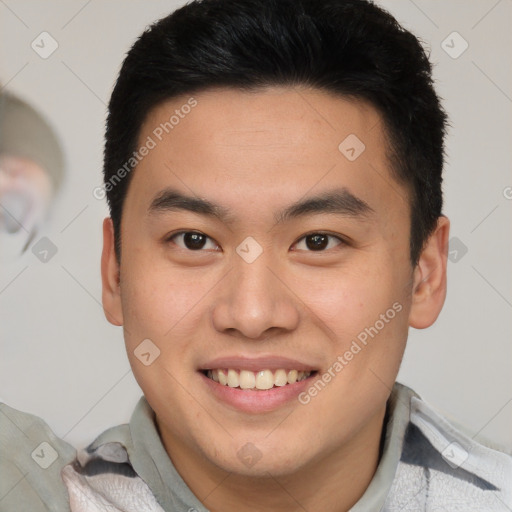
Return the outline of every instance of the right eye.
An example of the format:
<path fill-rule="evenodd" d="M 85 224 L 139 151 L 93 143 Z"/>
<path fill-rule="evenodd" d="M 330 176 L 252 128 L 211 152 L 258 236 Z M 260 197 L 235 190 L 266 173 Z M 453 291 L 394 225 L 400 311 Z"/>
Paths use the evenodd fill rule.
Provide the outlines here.
<path fill-rule="evenodd" d="M 183 249 L 194 251 L 198 251 L 203 249 L 210 250 L 214 250 L 218 249 L 218 245 L 209 237 L 201 232 L 191 231 L 181 231 L 170 236 L 166 241 L 171 241 Z"/>

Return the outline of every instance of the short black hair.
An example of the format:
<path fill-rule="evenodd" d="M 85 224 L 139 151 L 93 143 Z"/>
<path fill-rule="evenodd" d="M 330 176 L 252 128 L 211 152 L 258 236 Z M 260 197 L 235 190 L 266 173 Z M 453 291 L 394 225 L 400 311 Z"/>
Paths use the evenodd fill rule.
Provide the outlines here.
<path fill-rule="evenodd" d="M 189 3 L 151 25 L 136 41 L 125 58 L 109 103 L 104 156 L 104 177 L 106 194 L 114 227 L 117 258 L 121 257 L 120 231 L 123 205 L 132 174 L 131 170 L 136 168 L 136 160 L 132 158 L 137 146 L 141 127 L 150 111 L 164 101 L 183 95 L 220 87 L 251 91 L 271 86 L 307 86 L 348 98 L 360 99 L 372 105 L 383 118 L 389 143 L 389 158 L 394 178 L 409 190 L 411 217 L 410 250 L 411 263 L 415 266 L 426 241 L 434 229 L 442 209 L 442 176 L 446 115 L 433 86 L 432 69 L 427 55 L 419 40 L 402 26 L 386 11 L 367 0 L 197 0 Z"/>

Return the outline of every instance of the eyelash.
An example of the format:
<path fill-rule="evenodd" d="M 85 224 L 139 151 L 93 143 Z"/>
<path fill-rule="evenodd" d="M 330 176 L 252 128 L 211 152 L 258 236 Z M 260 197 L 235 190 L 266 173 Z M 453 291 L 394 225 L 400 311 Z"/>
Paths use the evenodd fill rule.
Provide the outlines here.
<path fill-rule="evenodd" d="M 339 243 L 334 247 L 338 247 L 340 245 L 348 245 L 348 242 L 339 236 L 327 232 L 321 231 L 313 231 L 304 235 L 295 242 L 292 247 L 296 245 L 303 240 L 305 240 L 308 236 L 317 235 L 324 235 L 331 238 L 336 239 Z M 188 233 L 192 233 L 201 235 L 205 236 L 208 240 L 212 241 L 218 246 L 218 245 L 212 238 L 205 234 L 199 231 L 180 231 L 172 234 L 165 238 L 165 242 L 172 242 L 174 238 Z M 185 250 L 191 252 L 202 252 L 206 249 L 203 248 L 196 250 L 189 249 L 186 247 L 179 247 Z M 310 250 L 306 250 L 306 252 L 326 252 L 334 248 L 329 249 L 322 250 L 316 251 Z"/>

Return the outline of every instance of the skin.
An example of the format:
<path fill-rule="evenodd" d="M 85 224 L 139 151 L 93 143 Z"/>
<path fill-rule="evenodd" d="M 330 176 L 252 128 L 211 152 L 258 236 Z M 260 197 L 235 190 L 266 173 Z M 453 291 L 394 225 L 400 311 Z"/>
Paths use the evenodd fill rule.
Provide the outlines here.
<path fill-rule="evenodd" d="M 409 326 L 425 329 L 436 320 L 445 299 L 449 220 L 441 216 L 414 269 L 409 258 L 410 207 L 406 189 L 391 176 L 384 125 L 376 110 L 363 102 L 348 100 L 313 89 L 276 87 L 249 93 L 226 89 L 210 90 L 194 95 L 198 105 L 137 165 L 125 200 L 121 230 L 121 264 L 115 257 L 112 221 L 105 218 L 102 264 L 103 304 L 108 321 L 124 327 L 126 348 L 134 374 L 156 416 L 157 425 L 167 453 L 191 490 L 212 511 L 348 510 L 363 495 L 377 467 L 385 407 L 405 349 Z M 228 355 L 292 357 L 311 364 L 322 375 L 348 350 L 352 341 L 398 301 L 403 308 L 306 406 L 295 400 L 275 410 L 256 414 L 237 411 L 212 396 L 197 370 L 209 359 Z M 368 204 L 373 211 L 363 217 L 316 212 L 276 224 L 274 214 L 297 201 L 342 187 Z M 187 211 L 148 212 L 152 199 L 167 187 L 220 204 L 231 211 L 229 222 Z M 189 97 L 168 100 L 150 112 L 139 134 L 141 143 Z M 202 251 L 187 250 L 182 237 L 169 239 L 169 235 L 181 230 L 202 232 L 211 239 Z M 263 253 L 250 265 L 237 254 L 236 247 L 249 235 L 262 246 Z M 160 348 L 160 356 L 149 366 L 142 365 L 133 352 L 147 337 Z M 351 133 L 364 142 L 365 151 L 351 163 L 337 146 Z M 333 238 L 323 252 L 309 249 L 303 236 L 320 231 L 341 237 L 345 244 Z M 249 468 L 236 454 L 249 441 L 262 457 Z"/>

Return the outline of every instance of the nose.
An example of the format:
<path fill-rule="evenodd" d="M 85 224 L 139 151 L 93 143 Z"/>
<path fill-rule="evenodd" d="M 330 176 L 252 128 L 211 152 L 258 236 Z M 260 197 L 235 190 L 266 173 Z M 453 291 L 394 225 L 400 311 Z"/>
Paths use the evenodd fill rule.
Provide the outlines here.
<path fill-rule="evenodd" d="M 297 328 L 300 317 L 297 298 L 286 284 L 286 279 L 263 254 L 254 262 L 248 263 L 241 259 L 235 262 L 235 267 L 226 277 L 218 291 L 212 317 L 214 327 L 220 332 L 243 338 L 262 340 L 272 335 L 292 331 Z"/>

